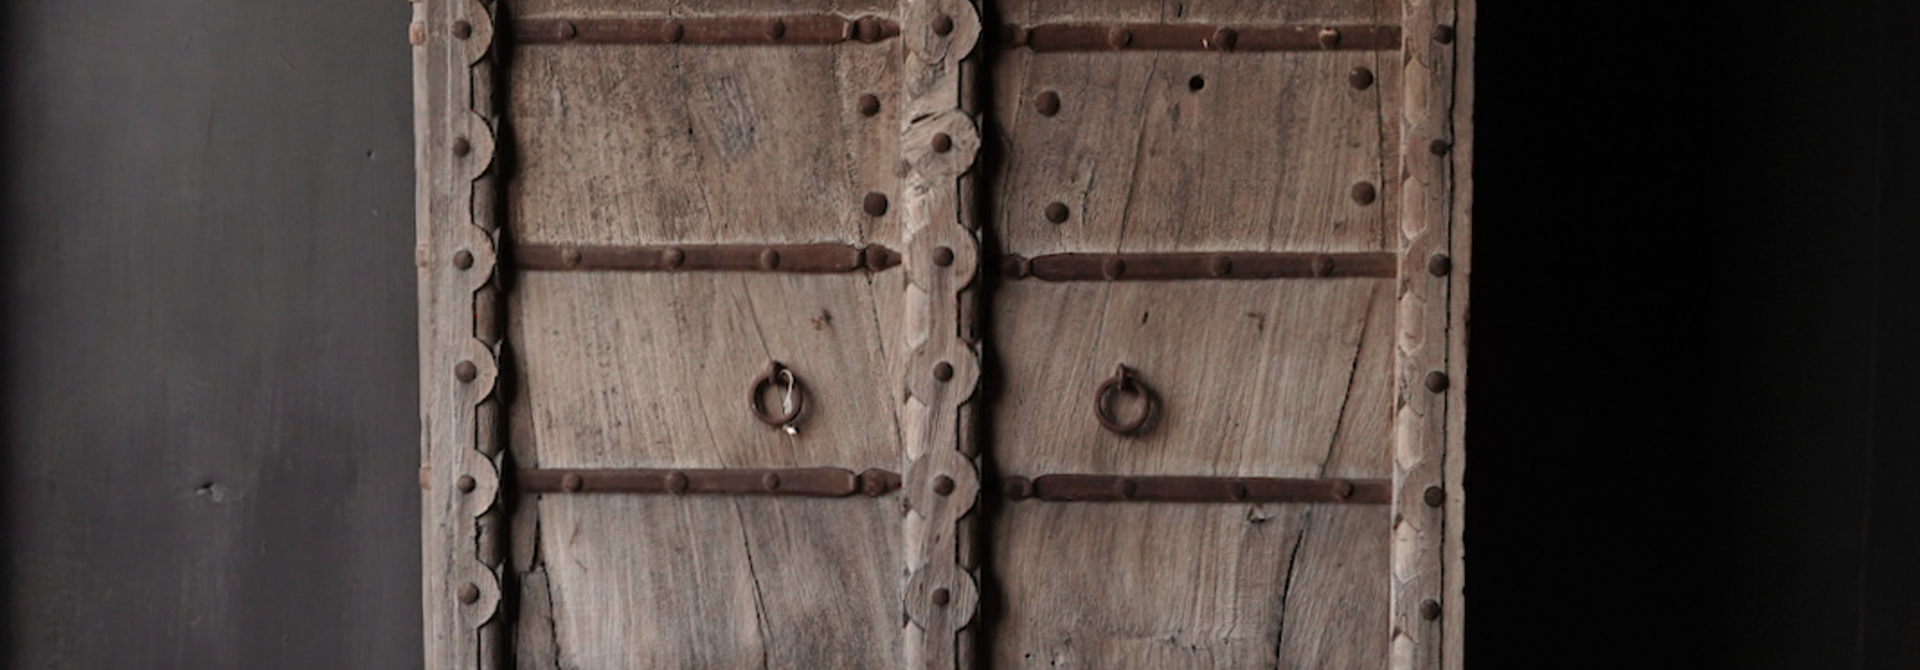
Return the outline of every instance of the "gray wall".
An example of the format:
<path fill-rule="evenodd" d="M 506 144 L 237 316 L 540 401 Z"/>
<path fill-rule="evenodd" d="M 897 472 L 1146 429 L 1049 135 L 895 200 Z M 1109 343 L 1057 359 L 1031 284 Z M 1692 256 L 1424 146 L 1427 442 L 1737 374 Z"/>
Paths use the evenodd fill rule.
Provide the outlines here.
<path fill-rule="evenodd" d="M 3 376 L 7 666 L 25 668 L 401 668 L 419 665 L 416 348 L 412 265 L 410 55 L 405 41 L 408 6 L 399 0 L 22 0 L 4 4 L 5 178 L 0 275 L 4 277 Z"/>
<path fill-rule="evenodd" d="M 1913 668 L 1920 665 L 1920 551 L 1920 274 L 1910 270 L 1920 249 L 1920 49 L 1907 34 L 1920 10 L 1901 0 L 1755 0 L 1728 14 L 1699 3 L 1668 3 L 1648 22 L 1574 3 L 1482 1 L 1472 420 L 1469 658 L 1476 668 L 1559 667 Z M 0 650 L 12 668 L 403 668 L 419 666 L 417 443 L 407 10 L 402 0 L 15 0 L 0 5 L 0 320 L 0 575 Z"/>

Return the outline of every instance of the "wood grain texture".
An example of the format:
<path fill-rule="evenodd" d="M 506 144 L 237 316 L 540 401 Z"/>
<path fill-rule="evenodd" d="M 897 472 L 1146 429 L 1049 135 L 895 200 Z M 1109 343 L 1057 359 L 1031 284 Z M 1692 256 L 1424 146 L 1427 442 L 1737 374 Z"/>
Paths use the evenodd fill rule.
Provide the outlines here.
<path fill-rule="evenodd" d="M 1393 299 L 1385 280 L 1205 281 L 1050 284 L 1027 282 L 1002 285 L 997 292 L 994 339 L 1000 352 L 1004 391 L 995 407 L 995 461 L 1000 472 L 1031 477 L 1055 473 L 1277 477 L 1318 476 L 1336 443 L 1386 444 L 1388 368 L 1379 352 L 1391 349 L 1392 320 L 1384 305 Z M 1095 388 L 1123 363 L 1159 396 L 1160 412 L 1141 433 L 1123 437 L 1102 429 L 1094 419 Z M 1332 474 L 1343 477 L 1386 477 L 1389 471 L 1384 447 L 1372 457 L 1351 462 L 1355 470 Z M 1115 412 L 1131 417 L 1138 409 L 1130 403 Z"/>
<path fill-rule="evenodd" d="M 1379 280 L 1330 282 L 1182 282 L 1142 288 L 1139 298 L 1155 312 L 1141 325 L 1138 310 L 1121 311 L 1096 326 L 1099 299 L 1031 301 L 1026 286 L 1001 289 L 996 304 L 996 340 L 1006 360 L 1006 390 L 995 405 L 994 455 L 1000 472 L 1027 475 L 1066 470 L 1110 473 L 1379 478 L 1387 475 L 1393 299 Z M 1388 509 L 1331 505 L 1135 505 L 1022 502 L 1004 506 L 996 523 L 992 564 L 1006 610 L 995 618 L 993 659 L 997 667 L 1176 668 L 1294 667 L 1379 668 L 1386 664 Z M 1111 372 L 1087 353 L 1128 347 L 1141 354 L 1141 377 L 1165 396 L 1165 420 L 1137 438 L 1120 438 L 1100 429 L 1091 418 L 1092 380 Z M 1092 293 L 1128 290 L 1135 285 L 1075 285 Z M 1222 377 L 1252 373 L 1256 378 L 1231 383 Z M 1078 338 L 1052 330 L 1059 322 Z M 1057 321 L 1037 317 L 1049 309 Z"/>
<path fill-rule="evenodd" d="M 1400 228 L 1402 251 L 1397 318 L 1394 471 L 1395 489 L 1392 577 L 1392 667 L 1396 670 L 1430 670 L 1443 666 L 1443 618 L 1426 615 L 1437 608 L 1444 614 L 1444 549 L 1446 506 L 1427 503 L 1430 488 L 1446 493 L 1448 400 L 1460 391 L 1444 383 L 1435 388 L 1428 378 L 1449 371 L 1450 276 L 1428 272 L 1432 256 L 1450 251 L 1455 169 L 1452 147 L 1454 142 L 1455 17 L 1453 0 L 1405 0 L 1404 105 L 1402 145 L 1403 204 Z"/>
<path fill-rule="evenodd" d="M 887 96 L 875 117 L 862 116 L 856 104 L 862 94 L 882 95 L 897 87 L 898 42 L 809 47 L 728 48 L 683 46 L 526 46 L 515 51 L 510 101 L 515 161 L 509 204 L 516 241 L 533 244 L 594 244 L 866 242 L 899 239 L 894 214 L 873 217 L 861 210 L 869 191 L 899 200 L 896 170 L 898 109 Z"/>
<path fill-rule="evenodd" d="M 1462 670 L 1465 666 L 1465 642 L 1467 563 L 1465 528 L 1468 493 L 1465 485 L 1467 465 L 1466 435 L 1470 309 L 1469 294 L 1472 265 L 1472 245 L 1475 85 L 1474 73 L 1477 0 L 1456 0 L 1456 61 L 1452 118 L 1454 133 L 1453 218 L 1449 244 L 1451 264 L 1448 367 L 1453 393 L 1448 405 L 1446 454 L 1444 475 L 1448 494 L 1444 548 L 1442 667 L 1448 670 Z"/>
<path fill-rule="evenodd" d="M 499 526 L 481 521 L 499 502 L 498 445 L 492 422 L 479 408 L 493 397 L 497 375 L 496 349 L 483 339 L 497 329 L 476 323 L 475 314 L 497 312 L 476 302 L 493 279 L 495 241 L 489 206 L 494 168 L 492 21 L 489 7 L 474 0 L 439 0 L 415 4 L 415 69 L 416 161 L 419 171 L 416 220 L 421 322 L 421 355 L 423 582 L 426 666 L 436 668 L 497 668 L 503 659 L 505 631 L 497 615 L 502 598 L 495 546 Z M 455 36 L 455 23 L 466 26 L 463 36 Z"/>
<path fill-rule="evenodd" d="M 998 182 L 995 216 L 1003 225 L 1005 251 L 1031 256 L 1076 251 L 1367 251 L 1392 249 L 1386 223 L 1395 186 L 1385 177 L 1392 145 L 1385 133 L 1382 86 L 1357 89 L 1346 82 L 1354 67 L 1378 70 L 1391 53 L 1034 53 L 1015 49 L 1002 54 L 995 71 L 997 113 L 1008 176 Z M 1085 19 L 1170 22 L 1286 21 L 1290 9 L 1250 2 L 1198 5 L 1178 16 L 1174 5 L 1147 3 L 1104 9 L 1101 3 L 1010 3 L 1001 18 L 1013 22 Z M 1380 196 L 1368 205 L 1349 197 L 1354 183 L 1374 184 Z M 1059 113 L 1047 116 L 1035 104 L 1047 92 L 1059 96 Z M 1355 20 L 1379 20 L 1374 9 L 1346 3 Z M 1065 205 L 1070 215 L 1056 225 L 1045 216 L 1052 203 Z"/>

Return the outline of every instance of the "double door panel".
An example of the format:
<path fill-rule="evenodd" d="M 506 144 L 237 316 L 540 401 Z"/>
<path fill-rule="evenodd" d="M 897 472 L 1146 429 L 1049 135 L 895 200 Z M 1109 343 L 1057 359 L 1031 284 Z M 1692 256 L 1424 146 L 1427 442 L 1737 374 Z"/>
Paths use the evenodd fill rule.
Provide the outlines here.
<path fill-rule="evenodd" d="M 1421 0 L 967 2 L 927 0 L 637 2 L 633 0 L 419 0 L 413 29 L 420 113 L 424 524 L 429 668 L 1457 668 L 1460 578 L 1458 393 L 1465 232 L 1455 104 L 1453 46 L 1471 16 Z"/>

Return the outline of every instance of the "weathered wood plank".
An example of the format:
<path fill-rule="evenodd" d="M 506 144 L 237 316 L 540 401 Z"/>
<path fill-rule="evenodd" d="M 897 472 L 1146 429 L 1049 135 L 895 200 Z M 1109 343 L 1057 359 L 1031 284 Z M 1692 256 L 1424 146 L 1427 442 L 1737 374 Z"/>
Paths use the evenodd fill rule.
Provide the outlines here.
<path fill-rule="evenodd" d="M 886 94 L 896 86 L 897 45 L 890 43 L 825 47 L 728 49 L 684 46 L 529 46 L 515 52 L 510 110 L 516 161 L 509 201 L 516 240 L 523 243 L 584 244 L 876 242 L 897 239 L 896 214 L 870 215 L 863 208 L 868 192 L 899 198 L 892 157 L 898 154 L 898 109 Z M 888 97 L 871 118 L 858 108 L 862 94 Z"/>
<path fill-rule="evenodd" d="M 1474 74 L 1477 0 L 1456 0 L 1456 24 L 1457 62 L 1452 119 L 1454 132 L 1453 219 L 1449 243 L 1451 265 L 1448 368 L 1454 394 L 1448 403 L 1445 484 L 1448 494 L 1444 556 L 1442 667 L 1448 670 L 1462 670 L 1465 666 L 1466 561 L 1465 530 L 1467 493 L 1465 482 L 1468 463 L 1466 448 L 1466 392 L 1470 315 L 1469 292 L 1472 263 L 1474 132 L 1475 79 Z"/>
<path fill-rule="evenodd" d="M 1376 352 L 1390 347 L 1391 324 L 1381 304 L 1391 300 L 1386 280 L 1345 279 L 1302 281 L 1043 284 L 1028 281 L 1000 286 L 995 300 L 994 341 L 999 344 L 1003 390 L 994 408 L 994 455 L 1000 472 L 1032 477 L 1052 473 L 1298 477 L 1317 476 L 1337 439 L 1346 449 L 1365 451 L 1368 438 L 1380 457 L 1355 461 L 1363 468 L 1339 476 L 1385 478 L 1387 360 Z M 1143 432 L 1120 437 L 1101 428 L 1094 418 L 1095 387 L 1120 364 L 1126 364 L 1159 397 L 1160 411 Z M 1129 403 L 1114 413 L 1133 417 L 1139 408 Z"/>
<path fill-rule="evenodd" d="M 900 526 L 897 501 L 860 498 L 833 500 L 587 496 L 544 496 L 541 546 L 554 614 L 552 622 L 559 668 L 900 668 L 901 662 L 897 569 Z"/>
<path fill-rule="evenodd" d="M 1396 389 L 1394 455 L 1395 505 L 1392 574 L 1392 667 L 1396 670 L 1435 670 L 1443 665 L 1444 557 L 1448 401 L 1458 393 L 1447 381 L 1450 330 L 1449 273 L 1431 271 L 1434 256 L 1450 251 L 1455 168 L 1452 150 L 1454 142 L 1455 17 L 1453 0 L 1406 0 L 1404 7 L 1404 98 L 1401 164 L 1403 206 L 1400 221 L 1401 262 L 1395 371 Z"/>
<path fill-rule="evenodd" d="M 817 467 L 900 469 L 899 436 L 891 393 L 873 383 L 887 372 L 886 354 L 893 346 L 883 338 L 868 277 L 857 275 L 530 273 L 520 279 L 514 312 L 520 339 L 515 347 L 522 395 L 532 400 L 531 421 L 540 467 L 650 468 Z M 748 409 L 749 386 L 771 361 L 780 361 L 802 384 L 805 407 L 793 436 L 755 420 Z M 762 401 L 777 410 L 780 393 L 769 391 Z"/>

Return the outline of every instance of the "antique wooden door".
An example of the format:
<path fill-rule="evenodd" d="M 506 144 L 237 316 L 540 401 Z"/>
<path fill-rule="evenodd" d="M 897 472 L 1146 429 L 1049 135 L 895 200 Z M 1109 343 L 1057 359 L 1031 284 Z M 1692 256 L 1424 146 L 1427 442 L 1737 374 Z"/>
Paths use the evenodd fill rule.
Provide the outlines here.
<path fill-rule="evenodd" d="M 1462 445 L 1470 183 L 1472 0 L 412 0 L 416 76 L 426 657 L 428 668 L 1460 668 L 1464 597 Z"/>

